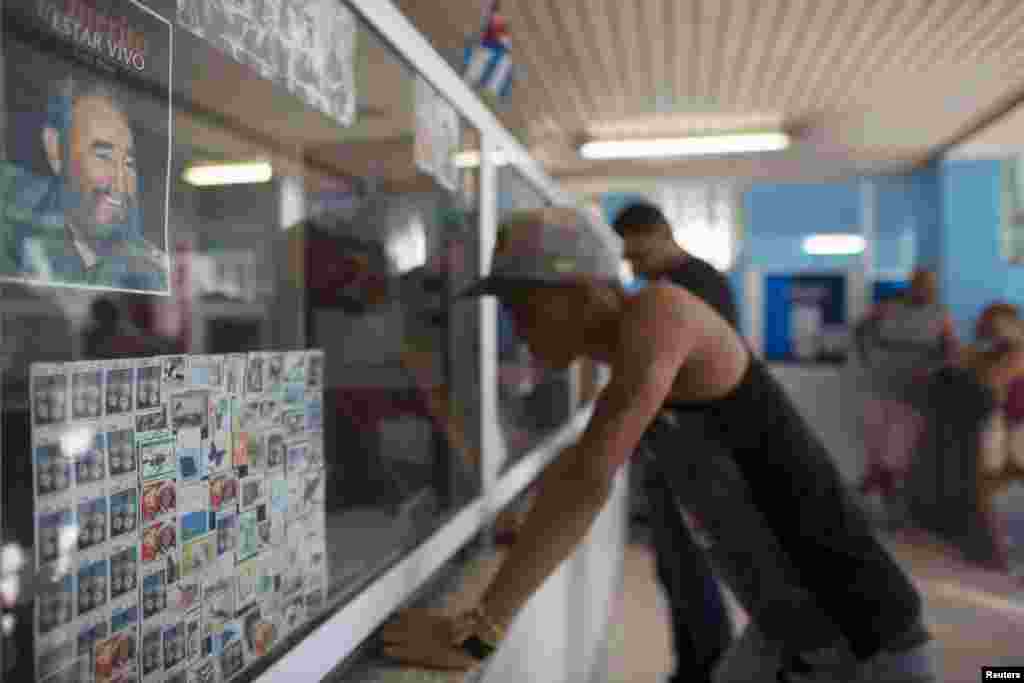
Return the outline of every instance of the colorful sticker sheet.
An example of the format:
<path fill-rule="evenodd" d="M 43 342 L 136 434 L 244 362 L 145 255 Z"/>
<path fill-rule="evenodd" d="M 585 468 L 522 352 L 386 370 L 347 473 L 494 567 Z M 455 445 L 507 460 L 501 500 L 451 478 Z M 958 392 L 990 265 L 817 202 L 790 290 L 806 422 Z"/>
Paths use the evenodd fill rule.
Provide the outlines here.
<path fill-rule="evenodd" d="M 184 355 L 98 362 L 32 365 L 31 371 L 33 472 L 38 593 L 34 619 L 37 681 L 227 682 L 261 658 L 271 655 L 283 638 L 324 609 L 327 584 L 322 421 L 324 354 L 320 351 L 287 351 L 213 356 Z"/>

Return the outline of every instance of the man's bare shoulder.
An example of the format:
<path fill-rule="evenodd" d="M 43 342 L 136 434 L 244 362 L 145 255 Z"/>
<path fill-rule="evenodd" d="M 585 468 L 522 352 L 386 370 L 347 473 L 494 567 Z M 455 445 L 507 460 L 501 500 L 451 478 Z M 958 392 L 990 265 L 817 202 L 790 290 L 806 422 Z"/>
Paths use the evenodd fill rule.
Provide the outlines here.
<path fill-rule="evenodd" d="M 659 321 L 673 321 L 686 324 L 700 324 L 709 314 L 714 315 L 713 310 L 700 298 L 683 288 L 668 282 L 660 281 L 648 286 L 628 299 L 624 317 L 627 322 L 638 322 L 642 320 Z"/>

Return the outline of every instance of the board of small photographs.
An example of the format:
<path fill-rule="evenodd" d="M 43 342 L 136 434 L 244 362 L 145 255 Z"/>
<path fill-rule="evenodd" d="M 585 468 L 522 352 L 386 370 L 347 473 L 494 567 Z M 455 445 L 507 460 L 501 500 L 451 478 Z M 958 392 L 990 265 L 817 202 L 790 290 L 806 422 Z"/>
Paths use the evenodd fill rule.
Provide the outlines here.
<path fill-rule="evenodd" d="M 292 631 L 324 609 L 327 581 L 322 420 L 324 357 L 321 351 L 288 351 L 216 356 L 174 356 L 31 366 L 36 559 L 40 577 L 35 616 L 36 679 L 47 683 L 157 681 L 172 683 L 214 683 L 229 680 L 276 648 Z"/>

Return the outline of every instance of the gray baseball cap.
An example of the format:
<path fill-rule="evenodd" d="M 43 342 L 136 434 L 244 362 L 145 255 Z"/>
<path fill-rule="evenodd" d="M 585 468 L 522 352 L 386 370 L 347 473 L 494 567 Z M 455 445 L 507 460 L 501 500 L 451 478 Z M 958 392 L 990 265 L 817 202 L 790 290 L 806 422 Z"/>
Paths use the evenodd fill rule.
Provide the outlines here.
<path fill-rule="evenodd" d="M 582 275 L 609 281 L 618 281 L 620 276 L 620 261 L 611 249 L 599 239 L 578 209 L 553 207 L 512 212 L 503 219 L 500 224 L 490 274 L 468 287 L 461 295 L 465 297 L 488 295 L 498 296 L 526 287 L 567 284 Z"/>

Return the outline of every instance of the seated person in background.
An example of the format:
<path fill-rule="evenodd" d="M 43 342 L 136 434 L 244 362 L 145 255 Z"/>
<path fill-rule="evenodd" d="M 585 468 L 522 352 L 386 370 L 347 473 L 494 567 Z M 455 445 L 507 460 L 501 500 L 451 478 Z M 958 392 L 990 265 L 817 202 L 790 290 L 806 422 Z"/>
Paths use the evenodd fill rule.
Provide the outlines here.
<path fill-rule="evenodd" d="M 1019 426 L 1024 400 L 1024 324 L 1016 306 L 1003 302 L 997 302 L 986 307 L 978 319 L 975 330 L 976 342 L 963 350 L 960 361 L 962 366 L 970 372 L 976 381 L 991 392 L 995 409 L 984 432 L 981 453 L 983 479 L 993 487 L 1000 488 L 1024 474 L 1024 468 L 1018 468 L 1010 457 L 1012 447 L 1009 437 L 1010 423 Z"/>
<path fill-rule="evenodd" d="M 924 381 L 943 364 L 958 357 L 958 343 L 950 314 L 938 301 L 936 277 L 932 271 L 916 269 L 905 296 L 877 306 L 855 329 L 856 347 L 865 375 L 867 395 L 863 415 L 864 438 L 867 468 L 858 490 L 866 497 L 878 492 L 887 507 L 899 502 L 895 496 L 905 475 L 924 425 L 921 409 Z M 890 507 L 888 515 L 900 515 Z"/>

